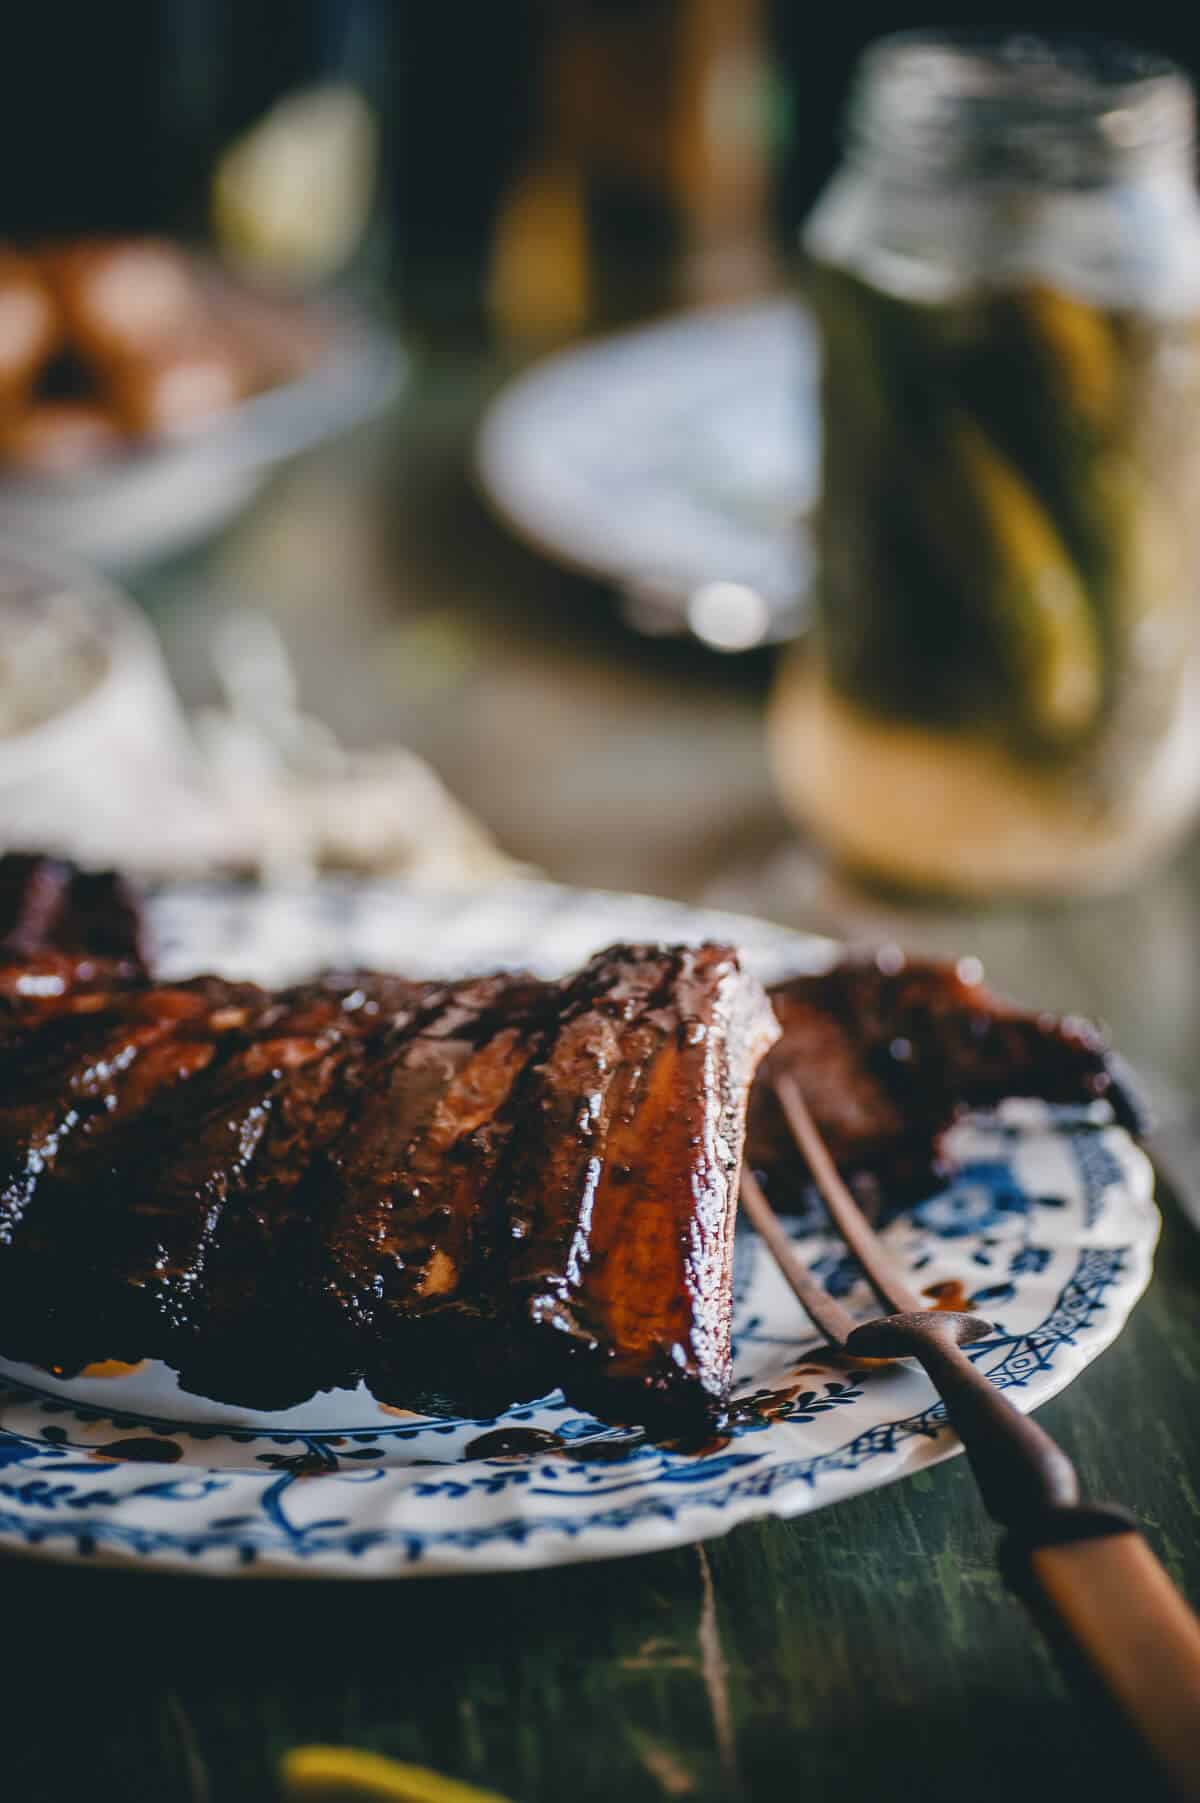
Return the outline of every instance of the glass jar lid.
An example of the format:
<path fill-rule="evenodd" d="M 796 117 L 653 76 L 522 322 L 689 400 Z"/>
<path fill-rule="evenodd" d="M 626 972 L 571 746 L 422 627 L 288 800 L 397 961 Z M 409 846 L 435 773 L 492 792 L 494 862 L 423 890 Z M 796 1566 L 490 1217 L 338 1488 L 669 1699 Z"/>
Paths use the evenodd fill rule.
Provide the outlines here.
<path fill-rule="evenodd" d="M 894 34 L 869 47 L 860 61 L 848 114 L 851 154 L 888 157 L 894 178 L 902 172 L 917 180 L 995 180 L 1056 186 L 1093 186 L 1120 180 L 1148 167 L 1190 178 L 1195 129 L 1193 93 L 1184 73 L 1164 57 L 1097 37 L 1043 38 L 1024 34 L 919 31 Z"/>

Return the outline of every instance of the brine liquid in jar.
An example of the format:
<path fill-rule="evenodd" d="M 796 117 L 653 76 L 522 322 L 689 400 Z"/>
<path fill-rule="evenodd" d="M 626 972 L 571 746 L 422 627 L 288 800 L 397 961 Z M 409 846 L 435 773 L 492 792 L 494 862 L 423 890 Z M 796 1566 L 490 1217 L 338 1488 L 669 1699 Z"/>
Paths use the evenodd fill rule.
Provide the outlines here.
<path fill-rule="evenodd" d="M 1176 839 L 1194 817 L 1200 793 L 1200 219 L 1192 176 L 1194 135 L 1191 89 L 1173 67 L 1119 47 L 902 34 L 866 53 L 851 106 L 848 156 L 807 226 L 808 292 L 823 342 L 818 628 L 782 672 L 771 713 L 772 749 L 779 785 L 798 813 L 843 859 L 884 879 L 952 891 L 1061 890 L 1119 882 Z"/>

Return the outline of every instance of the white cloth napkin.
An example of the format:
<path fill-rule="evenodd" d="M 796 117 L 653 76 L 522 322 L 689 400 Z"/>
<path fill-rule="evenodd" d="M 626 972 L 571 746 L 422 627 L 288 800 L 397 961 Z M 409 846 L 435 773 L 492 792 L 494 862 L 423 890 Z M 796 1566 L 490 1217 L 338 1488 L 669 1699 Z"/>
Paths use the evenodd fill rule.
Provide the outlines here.
<path fill-rule="evenodd" d="M 185 721 L 157 650 L 149 639 L 121 662 L 94 698 L 76 710 L 66 731 L 53 721 L 49 735 L 10 736 L 0 747 L 0 841 L 9 846 L 42 849 L 162 880 L 234 873 L 292 881 L 330 870 L 393 876 L 450 886 L 516 873 L 517 867 L 420 758 L 398 745 L 351 752 L 300 708 L 291 667 L 277 630 L 264 616 L 242 612 L 227 618 L 216 631 L 213 652 L 224 702 Z"/>

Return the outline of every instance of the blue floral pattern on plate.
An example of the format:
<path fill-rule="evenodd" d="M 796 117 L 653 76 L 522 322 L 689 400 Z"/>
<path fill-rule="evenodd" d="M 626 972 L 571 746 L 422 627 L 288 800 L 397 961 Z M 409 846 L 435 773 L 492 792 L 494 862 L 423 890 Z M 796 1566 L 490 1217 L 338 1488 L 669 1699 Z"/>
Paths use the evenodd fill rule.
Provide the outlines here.
<path fill-rule="evenodd" d="M 27 1368 L 0 1368 L 0 1544 L 69 1558 L 106 1559 L 211 1572 L 379 1576 L 511 1569 L 662 1549 L 720 1533 L 756 1515 L 793 1515 L 884 1484 L 958 1450 L 935 1394 L 914 1367 L 860 1368 L 820 1347 L 766 1252 L 746 1227 L 739 1232 L 734 1278 L 737 1399 L 730 1431 L 695 1453 L 668 1450 L 584 1416 L 553 1395 L 488 1421 L 426 1419 L 382 1409 L 366 1391 L 332 1393 L 283 1414 L 259 1415 L 187 1396 L 158 1365 L 61 1381 Z M 952 1290 L 995 1323 L 995 1333 L 971 1351 L 992 1380 L 1030 1408 L 1057 1392 L 1115 1337 L 1148 1279 L 1158 1227 L 1149 1164 L 1102 1108 L 1065 1110 L 1012 1101 L 953 1130 L 953 1179 L 887 1230 L 916 1285 L 936 1297 Z M 422 974 L 518 963 L 554 972 L 612 939 L 732 937 L 764 979 L 827 963 L 835 947 L 755 922 L 644 899 L 516 883 L 450 897 L 383 884 L 326 884 L 305 891 L 173 890 L 155 898 L 154 917 L 164 966 L 175 973 L 207 967 L 279 981 L 325 963 L 372 963 Z M 811 1214 L 792 1224 L 805 1256 L 864 1317 L 873 1305 L 840 1247 L 811 1228 Z M 494 1428 L 542 1430 L 537 1450 L 512 1456 L 470 1457 L 469 1444 Z"/>

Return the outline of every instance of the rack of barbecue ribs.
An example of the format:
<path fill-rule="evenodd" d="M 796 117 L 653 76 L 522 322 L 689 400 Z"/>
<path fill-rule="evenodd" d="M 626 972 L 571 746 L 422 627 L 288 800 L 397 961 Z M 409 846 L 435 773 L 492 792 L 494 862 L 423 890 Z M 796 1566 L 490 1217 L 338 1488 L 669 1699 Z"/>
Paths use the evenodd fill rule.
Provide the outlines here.
<path fill-rule="evenodd" d="M 977 960 L 953 964 L 908 959 L 892 946 L 872 956 L 846 957 L 823 973 L 799 976 L 769 991 L 782 1034 L 760 1067 L 751 1101 L 746 1157 L 762 1179 L 776 1208 L 787 1212 L 800 1204 L 811 1179 L 774 1094 L 776 1079 L 785 1072 L 797 1082 L 836 1163 L 869 1213 L 879 1216 L 930 1194 L 949 1173 L 942 1143 L 946 1129 L 964 1112 L 1018 1096 L 1074 1105 L 1105 1101 L 1117 1122 L 1137 1135 L 1147 1127 L 1146 1112 L 1129 1074 L 1100 1031 L 1087 1020 L 1021 1011 L 985 987 Z"/>
<path fill-rule="evenodd" d="M 276 992 L 210 977 L 157 984 L 148 970 L 139 905 L 121 878 L 12 854 L 0 860 L 0 1355 L 69 1374 L 98 1359 L 164 1359 L 192 1392 L 244 1406 L 278 1409 L 364 1378 L 380 1401 L 430 1412 L 483 1416 L 561 1386 L 572 1403 L 665 1434 L 704 1433 L 725 1406 L 730 1376 L 731 1241 L 748 1094 L 747 1156 L 781 1209 L 802 1205 L 808 1179 L 772 1088 L 782 1070 L 797 1081 L 840 1168 L 876 1210 L 916 1199 L 945 1175 L 942 1134 L 963 1109 L 1021 1095 L 1074 1103 L 1102 1100 L 1135 1132 L 1143 1117 L 1127 1078 L 1096 1028 L 1008 1006 L 962 969 L 879 953 L 777 985 L 767 998 L 727 947 L 613 946 L 559 983 L 511 972 L 440 984 L 352 971 Z"/>
<path fill-rule="evenodd" d="M 195 1394 L 273 1409 L 364 1379 L 380 1401 L 430 1412 L 486 1415 L 561 1386 L 572 1403 L 664 1433 L 704 1432 L 728 1398 L 733 1220 L 750 1078 L 778 1030 L 765 995 L 727 947 L 613 946 L 558 983 L 513 972 L 445 983 L 353 972 L 276 992 L 210 977 L 158 984 L 145 972 L 120 885 L 33 862 L 0 866 L 7 946 L 0 960 L 0 1354 L 69 1374 L 98 1359 L 163 1359 Z"/>

